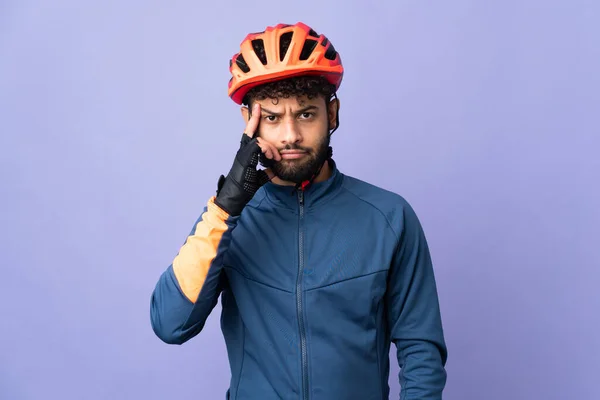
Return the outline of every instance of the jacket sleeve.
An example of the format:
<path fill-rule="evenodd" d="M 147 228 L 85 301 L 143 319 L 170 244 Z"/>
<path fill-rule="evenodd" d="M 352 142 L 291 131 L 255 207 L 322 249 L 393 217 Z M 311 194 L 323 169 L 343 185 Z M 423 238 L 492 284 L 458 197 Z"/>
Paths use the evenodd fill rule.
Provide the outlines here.
<path fill-rule="evenodd" d="M 231 237 L 231 232 L 235 226 L 238 217 L 231 217 L 214 203 L 214 197 L 212 197 L 170 266 L 161 275 L 151 296 L 150 314 L 152 327 L 156 335 L 163 341 L 170 344 L 182 344 L 198 334 L 203 328 L 206 320 L 216 304 L 224 284 L 223 255 L 227 251 Z"/>
<path fill-rule="evenodd" d="M 406 202 L 402 208 L 398 246 L 388 279 L 387 302 L 387 315 L 391 338 L 397 349 L 397 357 L 400 368 L 399 380 L 401 385 L 400 400 L 441 400 L 446 381 L 445 365 L 447 358 L 447 350 L 444 338 L 438 297 L 431 258 L 425 236 L 420 223 L 413 209 Z"/>

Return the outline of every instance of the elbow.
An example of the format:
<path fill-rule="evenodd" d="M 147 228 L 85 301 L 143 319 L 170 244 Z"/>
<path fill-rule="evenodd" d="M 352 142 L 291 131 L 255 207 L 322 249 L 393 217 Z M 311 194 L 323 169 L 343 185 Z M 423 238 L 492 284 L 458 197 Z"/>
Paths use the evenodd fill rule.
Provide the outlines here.
<path fill-rule="evenodd" d="M 154 331 L 157 337 L 163 342 L 170 345 L 181 345 L 186 342 L 181 337 L 181 336 L 170 334 L 165 334 L 164 331 L 158 331 L 156 330 Z"/>
<path fill-rule="evenodd" d="M 182 345 L 185 341 L 179 333 L 175 330 L 171 329 L 167 329 L 153 318 L 152 318 L 151 322 L 152 328 L 156 336 L 163 342 L 167 344 L 174 345 Z"/>
<path fill-rule="evenodd" d="M 181 321 L 168 317 L 173 315 L 173 313 L 159 307 L 154 298 L 152 300 L 150 315 L 150 320 L 152 329 L 156 336 L 164 343 L 174 345 L 180 345 L 184 343 L 189 339 L 182 328 L 183 328 Z"/>
<path fill-rule="evenodd" d="M 167 270 L 160 280 L 151 296 L 150 307 L 150 320 L 153 331 L 158 338 L 165 343 L 180 345 L 188 341 L 202 330 L 206 317 L 202 308 L 198 308 L 196 304 L 191 303 L 180 291 L 178 288 L 171 271 Z"/>

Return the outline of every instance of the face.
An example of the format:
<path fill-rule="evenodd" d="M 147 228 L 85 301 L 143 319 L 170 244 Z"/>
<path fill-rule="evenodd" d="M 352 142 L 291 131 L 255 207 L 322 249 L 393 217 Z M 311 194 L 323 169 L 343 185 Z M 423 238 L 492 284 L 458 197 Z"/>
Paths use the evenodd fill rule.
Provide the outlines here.
<path fill-rule="evenodd" d="M 335 126 L 337 99 L 327 104 L 322 96 L 311 99 L 304 97 L 279 98 L 275 105 L 273 99 L 255 100 L 261 107 L 261 116 L 258 131 L 258 136 L 274 145 L 280 152 L 282 159 L 271 166 L 271 170 L 283 181 L 299 183 L 310 178 L 326 160 L 329 146 L 329 130 Z M 246 119 L 249 115 L 248 110 L 244 107 Z"/>

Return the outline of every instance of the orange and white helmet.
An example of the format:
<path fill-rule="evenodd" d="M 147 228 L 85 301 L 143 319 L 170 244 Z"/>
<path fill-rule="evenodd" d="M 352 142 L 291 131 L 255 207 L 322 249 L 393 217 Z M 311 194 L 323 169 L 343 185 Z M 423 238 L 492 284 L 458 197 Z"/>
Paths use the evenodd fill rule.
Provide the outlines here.
<path fill-rule="evenodd" d="M 293 25 L 279 24 L 274 27 L 267 27 L 264 32 L 248 34 L 240 46 L 240 52 L 234 55 L 230 61 L 230 70 L 232 77 L 229 82 L 228 94 L 236 104 L 241 104 L 246 94 L 251 88 L 265 83 L 301 75 L 318 75 L 324 77 L 338 89 L 341 83 L 343 75 L 343 68 L 340 56 L 331 43 L 324 35 L 320 35 L 308 26 L 299 22 Z"/>

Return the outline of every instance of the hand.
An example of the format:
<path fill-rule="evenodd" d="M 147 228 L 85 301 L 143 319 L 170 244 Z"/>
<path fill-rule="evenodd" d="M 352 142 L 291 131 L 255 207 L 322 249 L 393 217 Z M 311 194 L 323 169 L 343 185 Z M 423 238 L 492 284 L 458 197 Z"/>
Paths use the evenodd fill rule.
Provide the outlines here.
<path fill-rule="evenodd" d="M 261 150 L 262 155 L 259 152 L 259 159 L 276 161 L 280 161 L 282 159 L 280 154 L 278 150 L 275 146 L 261 138 L 255 138 Z M 259 103 L 255 103 L 252 110 L 252 115 L 250 119 L 247 124 L 244 134 L 252 139 L 256 133 L 258 129 L 259 124 L 261 116 L 261 108 Z M 270 174 L 271 174 L 270 168 L 265 171 Z"/>
<path fill-rule="evenodd" d="M 240 147 L 237 153 L 232 166 L 226 178 L 221 175 L 218 185 L 217 195 L 215 201 L 218 206 L 232 216 L 240 215 L 245 205 L 249 202 L 260 187 L 274 177 L 270 169 L 256 171 L 260 153 L 269 160 L 281 161 L 281 156 L 276 147 L 260 138 L 254 137 L 260 121 L 261 113 L 259 104 L 255 103 L 251 117 L 242 136 Z"/>

